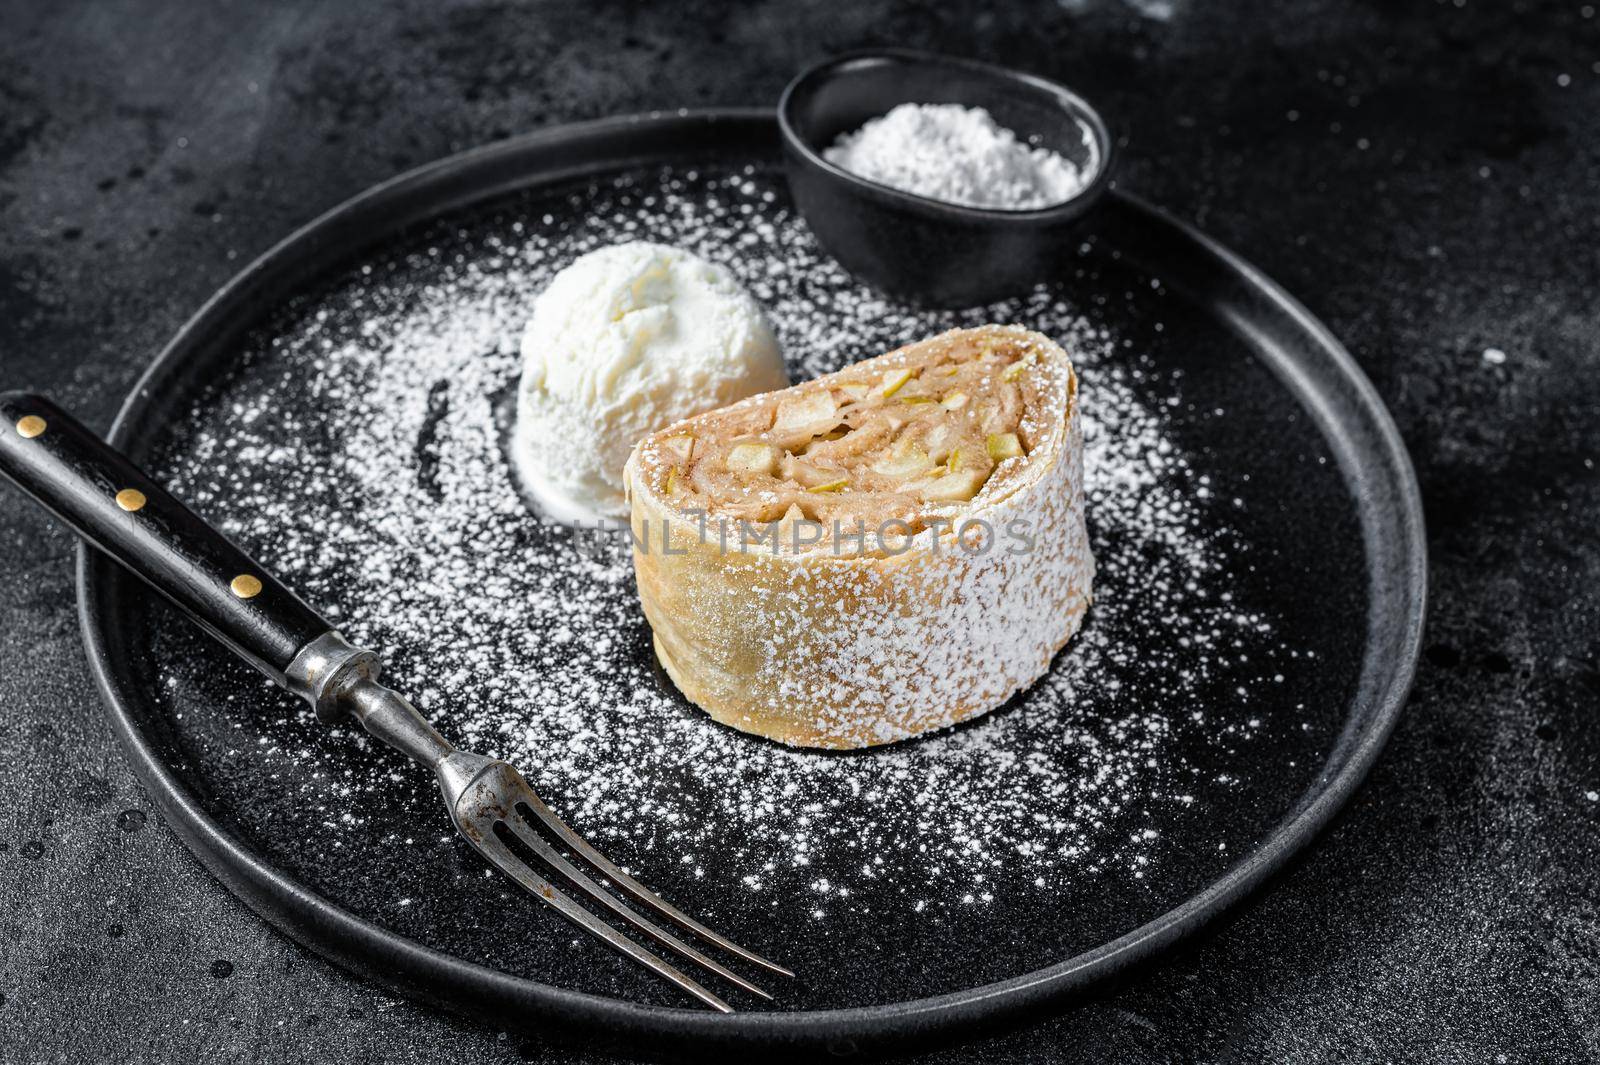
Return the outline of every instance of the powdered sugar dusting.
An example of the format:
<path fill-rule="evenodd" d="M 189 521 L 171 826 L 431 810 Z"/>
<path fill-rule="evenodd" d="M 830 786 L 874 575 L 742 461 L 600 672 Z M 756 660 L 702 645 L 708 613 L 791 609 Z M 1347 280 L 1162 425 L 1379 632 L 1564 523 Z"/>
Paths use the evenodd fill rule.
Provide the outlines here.
<path fill-rule="evenodd" d="M 884 518 L 867 491 L 857 497 L 865 515 L 852 541 L 842 522 L 837 533 L 827 530 L 828 516 L 818 514 L 815 532 L 827 542 L 811 551 L 781 551 L 782 523 L 775 525 L 771 545 L 751 543 L 749 526 L 741 523 L 732 549 L 745 557 L 732 564 L 722 519 L 696 527 L 699 501 L 664 494 L 671 455 L 651 441 L 640 447 L 628 470 L 634 530 L 641 531 L 634 561 L 642 602 L 667 670 L 686 695 L 720 722 L 803 747 L 855 748 L 899 740 L 983 714 L 1038 678 L 1081 623 L 1089 603 L 1093 569 L 1083 515 L 1083 436 L 1067 354 L 1044 338 L 1012 326 L 953 331 L 887 355 L 852 365 L 846 372 L 876 380 L 907 359 L 938 358 L 937 352 L 1006 344 L 1024 367 L 1037 409 L 1018 414 L 1032 425 L 1029 459 L 990 477 L 969 503 L 935 502 L 920 511 L 937 522 L 895 544 L 868 525 Z M 752 413 L 784 409 L 777 398 L 757 396 L 716 415 L 663 430 L 708 439 Z M 924 365 L 924 379 L 939 372 Z"/>
<path fill-rule="evenodd" d="M 826 917 L 843 909 L 898 907 L 918 912 L 994 902 L 998 892 L 1045 892 L 1089 876 L 1136 882 L 1162 868 L 1162 812 L 1202 802 L 1229 781 L 1181 757 L 1177 735 L 1199 733 L 1225 747 L 1274 724 L 1263 708 L 1293 653 L 1276 642 L 1271 618 L 1232 604 L 1229 579 L 1235 556 L 1203 473 L 1171 441 L 1140 355 L 1085 319 L 1067 296 L 1051 290 L 980 312 L 942 313 L 905 308 L 861 288 L 820 252 L 782 195 L 778 175 L 749 168 L 735 173 L 652 172 L 572 193 L 572 220 L 504 211 L 474 228 L 435 229 L 407 252 L 361 265 L 328 296 L 288 308 L 257 348 L 251 388 L 220 385 L 227 427 L 185 439 L 162 471 L 178 493 L 250 547 L 352 638 L 380 651 L 390 676 L 457 743 L 520 763 L 544 796 L 604 850 L 609 842 L 644 874 L 676 864 L 744 894 L 744 902 Z M 651 660 L 625 539 L 576 539 L 529 516 L 506 467 L 497 412 L 517 373 L 516 343 L 533 297 L 554 272 L 593 247 L 639 237 L 676 244 L 728 266 L 768 309 L 796 380 L 957 325 L 1013 321 L 1053 336 L 1081 370 L 1091 539 L 1100 568 L 1095 604 L 1082 631 L 1039 683 L 986 719 L 911 743 L 848 756 L 793 751 L 728 730 L 685 703 Z M 428 783 L 395 761 L 381 761 L 304 800 L 326 806 L 325 843 L 364 830 L 363 799 Z M 268 726 L 278 757 L 295 761 L 316 725 L 303 713 Z M 294 470 L 292 493 L 259 490 L 266 469 Z M 1237 693 L 1225 710 L 1200 698 L 1222 684 Z"/>
<path fill-rule="evenodd" d="M 1083 147 L 1089 155 L 1083 168 L 1054 151 L 1020 140 L 1015 132 L 998 124 L 986 109 L 955 104 L 904 104 L 866 122 L 860 129 L 840 136 L 823 154 L 828 162 L 873 181 L 925 197 L 962 205 L 1003 210 L 1041 209 L 1073 198 L 1091 179 L 1098 164 L 1096 143 L 1087 127 L 1079 128 Z"/>

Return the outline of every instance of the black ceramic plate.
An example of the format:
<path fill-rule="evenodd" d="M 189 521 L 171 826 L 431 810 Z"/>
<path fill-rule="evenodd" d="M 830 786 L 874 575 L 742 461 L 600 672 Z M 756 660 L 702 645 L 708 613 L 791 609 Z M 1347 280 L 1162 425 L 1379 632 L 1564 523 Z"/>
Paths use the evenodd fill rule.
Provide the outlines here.
<path fill-rule="evenodd" d="M 364 976 L 492 1019 L 667 1052 L 758 1045 L 868 1051 L 991 1024 L 1063 999 L 1163 949 L 1243 897 L 1303 846 L 1350 796 L 1389 735 L 1411 680 L 1424 614 L 1425 563 L 1418 497 L 1407 455 L 1372 389 L 1337 340 L 1273 283 L 1202 235 L 1124 194 L 1108 198 L 1070 271 L 1025 301 L 947 315 L 878 300 L 820 254 L 786 198 L 772 116 L 733 111 L 641 117 L 550 130 L 447 159 L 380 186 L 308 226 L 241 273 L 188 323 L 127 400 L 112 438 L 389 662 L 391 674 L 458 740 L 516 759 L 554 807 L 663 894 L 801 974 L 773 1004 L 722 1017 L 697 1009 L 497 880 L 452 834 L 426 779 L 345 730 L 327 731 L 93 551 L 80 560 L 85 641 L 116 725 L 166 818 L 226 886 L 286 933 Z M 514 378 L 516 330 L 544 279 L 582 250 L 631 235 L 684 244 L 728 264 L 769 308 L 795 374 L 808 376 L 959 322 L 1018 319 L 1063 337 L 1080 361 L 1090 436 L 1091 530 L 1101 569 L 1089 624 L 1038 685 L 980 722 L 893 748 L 847 756 L 795 753 L 712 725 L 654 668 L 619 545 L 576 542 L 528 516 L 507 477 L 493 414 Z"/>

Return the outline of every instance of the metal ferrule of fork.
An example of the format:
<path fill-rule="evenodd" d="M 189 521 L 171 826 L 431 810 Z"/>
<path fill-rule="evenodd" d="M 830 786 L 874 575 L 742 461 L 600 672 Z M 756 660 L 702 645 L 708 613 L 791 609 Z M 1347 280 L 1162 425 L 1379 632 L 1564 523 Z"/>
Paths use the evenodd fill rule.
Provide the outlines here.
<path fill-rule="evenodd" d="M 455 750 L 404 697 L 379 683 L 381 664 L 375 653 L 350 644 L 338 631 L 329 631 L 305 646 L 295 657 L 286 671 L 286 687 L 305 698 L 324 722 L 332 723 L 350 714 L 371 734 L 418 763 L 432 769 Z"/>
<path fill-rule="evenodd" d="M 750 993 L 769 999 L 769 994 L 625 904 L 601 885 L 607 882 L 640 906 L 739 959 L 778 975 L 792 976 L 792 972 L 740 947 L 671 906 L 595 850 L 543 803 L 514 767 L 505 762 L 455 749 L 404 697 L 379 683 L 381 667 L 375 654 L 351 644 L 334 630 L 306 644 L 285 672 L 286 686 L 307 700 L 322 720 L 332 722 L 348 715 L 355 717 L 368 733 L 434 772 L 457 829 L 490 863 L 578 925 L 718 1011 L 732 1012 L 725 1001 L 573 899 L 566 891 L 574 891 L 652 941 Z M 535 855 L 568 889 L 559 889 L 511 849 L 510 838 Z M 589 865 L 602 878 L 599 883 L 579 869 L 561 848 Z"/>

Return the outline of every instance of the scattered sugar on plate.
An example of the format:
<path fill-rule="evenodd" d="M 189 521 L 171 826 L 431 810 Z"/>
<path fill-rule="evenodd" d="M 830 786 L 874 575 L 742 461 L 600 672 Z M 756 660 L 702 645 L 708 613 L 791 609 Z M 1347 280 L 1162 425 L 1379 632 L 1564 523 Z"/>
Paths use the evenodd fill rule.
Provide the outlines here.
<path fill-rule="evenodd" d="M 823 920 L 844 908 L 893 906 L 918 915 L 991 904 L 1006 893 L 1049 894 L 1086 877 L 1126 886 L 1161 874 L 1167 838 L 1156 826 L 1237 785 L 1237 779 L 1182 757 L 1180 738 L 1197 736 L 1223 753 L 1275 726 L 1271 693 L 1296 658 L 1274 635 L 1273 617 L 1232 603 L 1226 501 L 1169 436 L 1160 390 L 1170 386 L 1138 351 L 1094 324 L 1061 292 L 1046 289 L 999 306 L 959 313 L 910 309 L 863 289 L 822 253 L 788 203 L 778 173 L 750 168 L 729 173 L 671 169 L 574 190 L 568 218 L 502 211 L 495 222 L 428 234 L 287 307 L 252 347 L 250 386 L 224 381 L 195 411 L 202 428 L 179 440 L 161 471 L 178 493 L 248 546 L 353 638 L 384 657 L 389 681 L 412 697 L 455 743 L 518 763 L 547 800 L 600 847 L 631 858 L 636 873 L 714 879 L 717 893 Z M 1054 336 L 1075 357 L 1083 382 L 1089 521 L 1100 573 L 1087 626 L 1036 686 L 973 724 L 904 744 L 846 755 L 792 750 L 718 726 L 682 698 L 652 660 L 624 539 L 574 535 L 533 518 L 515 489 L 502 448 L 504 398 L 515 386 L 517 343 L 533 297 L 557 270 L 594 247 L 640 237 L 672 243 L 728 266 L 767 308 L 796 381 L 958 325 L 1014 321 Z M 401 790 L 431 791 L 427 778 L 395 758 L 377 757 L 316 773 L 301 792 L 316 846 L 368 845 L 366 809 Z M 279 759 L 287 774 L 306 764 L 320 727 L 306 711 L 263 724 L 259 709 L 227 702 L 243 734 L 264 737 L 253 757 Z M 385 845 L 439 846 L 430 830 Z M 1235 692 L 1221 708 L 1201 697 L 1217 689 Z M 1223 850 L 1220 835 L 1183 846 Z"/>

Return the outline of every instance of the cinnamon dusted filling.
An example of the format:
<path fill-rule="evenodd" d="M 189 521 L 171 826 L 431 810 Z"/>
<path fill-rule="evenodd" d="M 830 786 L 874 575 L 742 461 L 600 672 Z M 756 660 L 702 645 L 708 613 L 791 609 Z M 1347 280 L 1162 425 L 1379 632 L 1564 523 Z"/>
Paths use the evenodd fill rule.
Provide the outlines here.
<path fill-rule="evenodd" d="M 989 336 L 959 338 L 928 350 L 912 349 L 904 360 L 854 373 L 847 371 L 691 420 L 684 431 L 654 440 L 650 474 L 656 488 L 681 510 L 753 522 L 806 519 L 828 525 L 876 527 L 888 519 L 905 523 L 914 534 L 931 519 L 973 498 L 992 481 L 1018 475 L 1032 447 L 1041 393 L 1030 375 L 1034 356 L 1023 340 Z"/>

